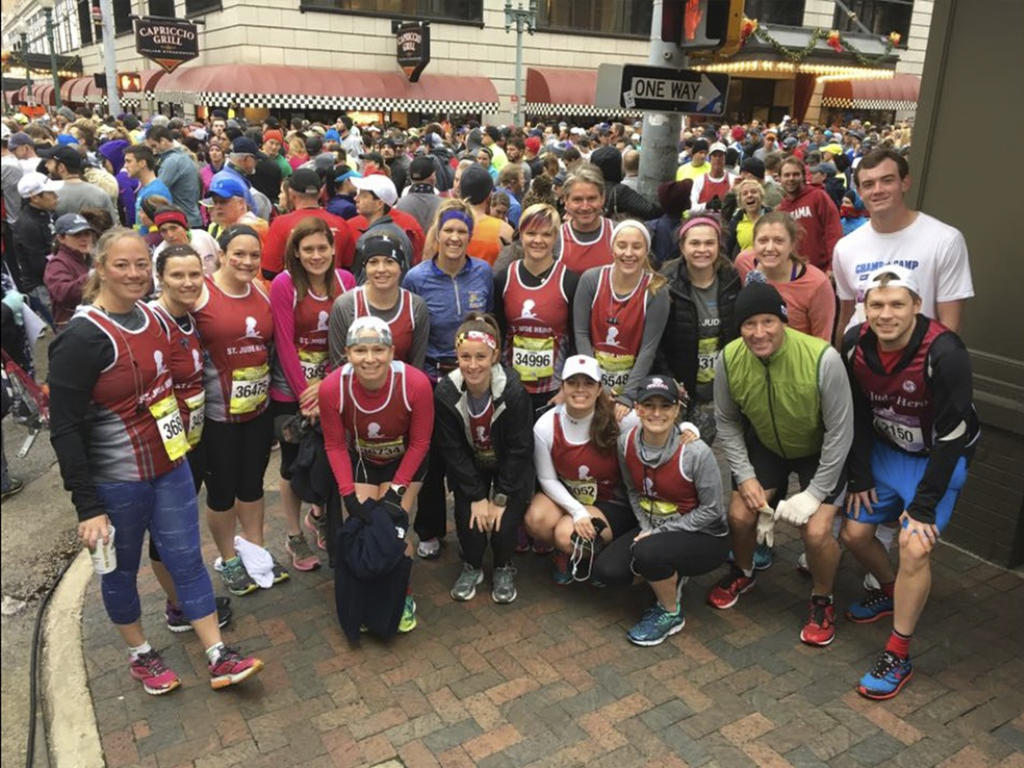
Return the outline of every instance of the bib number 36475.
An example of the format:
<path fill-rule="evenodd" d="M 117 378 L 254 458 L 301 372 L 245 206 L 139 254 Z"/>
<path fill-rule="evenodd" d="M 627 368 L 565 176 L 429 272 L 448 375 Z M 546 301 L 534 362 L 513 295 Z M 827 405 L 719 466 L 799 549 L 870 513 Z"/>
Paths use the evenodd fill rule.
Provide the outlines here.
<path fill-rule="evenodd" d="M 269 369 L 267 365 L 263 365 L 240 368 L 233 371 L 232 375 L 231 392 L 229 410 L 232 415 L 238 415 L 251 413 L 259 409 L 268 398 L 269 382 Z"/>

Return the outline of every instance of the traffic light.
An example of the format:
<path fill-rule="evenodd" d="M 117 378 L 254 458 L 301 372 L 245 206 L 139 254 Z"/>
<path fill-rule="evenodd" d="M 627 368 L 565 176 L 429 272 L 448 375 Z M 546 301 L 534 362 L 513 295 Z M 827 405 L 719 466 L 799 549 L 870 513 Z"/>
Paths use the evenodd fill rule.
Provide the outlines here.
<path fill-rule="evenodd" d="M 120 92 L 138 92 L 142 90 L 141 75 L 132 71 L 131 73 L 122 73 L 118 75 L 118 88 Z"/>
<path fill-rule="evenodd" d="M 678 24 L 680 48 L 691 54 L 710 54 L 729 55 L 739 49 L 744 6 L 744 0 L 664 0 L 663 27 L 667 19 L 665 13 L 682 22 Z"/>

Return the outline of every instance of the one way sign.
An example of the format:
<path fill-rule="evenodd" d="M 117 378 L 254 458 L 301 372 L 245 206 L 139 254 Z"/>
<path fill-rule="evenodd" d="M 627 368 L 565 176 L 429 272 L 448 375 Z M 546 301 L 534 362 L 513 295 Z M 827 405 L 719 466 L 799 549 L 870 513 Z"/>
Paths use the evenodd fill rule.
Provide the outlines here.
<path fill-rule="evenodd" d="M 694 114 L 720 115 L 724 113 L 730 77 L 724 74 L 635 65 L 623 65 L 601 64 L 599 72 L 596 100 L 598 106 L 623 108 L 640 110 Z"/>

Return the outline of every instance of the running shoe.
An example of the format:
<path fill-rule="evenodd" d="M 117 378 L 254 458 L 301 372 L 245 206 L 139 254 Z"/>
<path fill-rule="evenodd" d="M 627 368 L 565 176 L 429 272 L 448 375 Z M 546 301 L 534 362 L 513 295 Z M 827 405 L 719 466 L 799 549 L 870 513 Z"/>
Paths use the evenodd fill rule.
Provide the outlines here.
<path fill-rule="evenodd" d="M 476 594 L 476 587 L 482 582 L 484 577 L 482 569 L 474 568 L 470 563 L 464 563 L 462 571 L 450 591 L 451 597 L 457 601 L 467 601 L 473 599 Z"/>
<path fill-rule="evenodd" d="M 176 673 L 166 665 L 159 653 L 155 649 L 131 659 L 129 672 L 133 678 L 141 682 L 145 691 L 152 695 L 162 695 L 171 691 L 180 686 L 180 680 Z"/>
<path fill-rule="evenodd" d="M 526 530 L 524 525 L 520 525 L 517 529 L 515 552 L 520 554 L 528 552 L 531 548 L 531 540 Z"/>
<path fill-rule="evenodd" d="M 835 608 L 832 600 L 824 596 L 814 595 L 810 601 L 810 614 L 807 622 L 800 633 L 800 640 L 806 644 L 817 646 L 827 646 L 835 639 Z"/>
<path fill-rule="evenodd" d="M 272 557 L 273 585 L 277 585 L 284 581 L 288 580 L 290 576 L 289 572 Z"/>
<path fill-rule="evenodd" d="M 540 556 L 545 556 L 550 554 L 554 551 L 554 547 L 552 545 L 546 544 L 538 540 L 533 540 L 531 548 L 533 553 Z"/>
<path fill-rule="evenodd" d="M 24 487 L 24 483 L 20 478 L 10 477 L 8 486 L 2 490 L 2 496 L 0 496 L 0 500 L 5 500 L 17 494 L 22 491 Z"/>
<path fill-rule="evenodd" d="M 260 659 L 253 657 L 244 657 L 235 649 L 226 646 L 221 649 L 218 659 L 208 665 L 211 676 L 211 688 L 218 689 L 237 684 L 257 673 L 263 668 L 263 663 Z"/>
<path fill-rule="evenodd" d="M 417 627 L 416 606 L 415 601 L 411 595 L 407 595 L 405 599 L 403 613 L 397 630 L 402 633 L 408 633 Z"/>
<path fill-rule="evenodd" d="M 752 589 L 756 583 L 756 572 L 749 577 L 744 575 L 743 571 L 734 565 L 731 565 L 729 574 L 723 578 L 720 582 L 709 591 L 707 598 L 708 603 L 713 607 L 724 610 L 733 607 L 739 599 L 740 595 Z"/>
<path fill-rule="evenodd" d="M 420 540 L 417 546 L 417 554 L 420 558 L 430 560 L 436 559 L 440 557 L 441 541 L 437 538 L 430 538 L 432 539 Z"/>
<path fill-rule="evenodd" d="M 173 633 L 181 633 L 193 630 L 193 626 L 180 608 L 167 601 L 165 607 L 165 616 L 167 628 Z M 215 597 L 215 603 L 218 621 L 218 627 L 224 627 L 232 619 L 232 610 L 229 597 Z"/>
<path fill-rule="evenodd" d="M 857 688 L 858 693 L 867 698 L 875 700 L 884 700 L 889 699 L 897 695 L 912 677 L 913 671 L 909 657 L 903 658 L 889 650 L 884 650 L 877 659 L 872 669 L 860 679 Z"/>
<path fill-rule="evenodd" d="M 645 646 L 652 646 L 660 644 L 668 637 L 682 630 L 685 624 L 685 616 L 680 603 L 678 613 L 670 613 L 657 603 L 644 613 L 640 621 L 628 630 L 627 635 L 629 640 L 636 645 Z"/>
<path fill-rule="evenodd" d="M 288 535 L 285 544 L 286 551 L 290 554 L 292 561 L 293 567 L 297 570 L 305 572 L 314 570 L 320 567 L 320 563 L 319 559 L 313 552 L 301 532 L 295 536 Z"/>
<path fill-rule="evenodd" d="M 321 550 L 326 551 L 328 534 L 326 513 L 323 512 L 319 515 L 314 515 L 312 507 L 304 517 L 304 525 L 315 535 L 316 546 Z"/>
<path fill-rule="evenodd" d="M 500 567 L 495 567 L 492 576 L 492 590 L 491 595 L 494 602 L 498 604 L 508 604 L 513 602 L 517 596 L 517 592 L 515 580 L 515 576 L 517 572 L 514 566 L 510 565 Z"/>
<path fill-rule="evenodd" d="M 246 570 L 240 558 L 237 555 L 229 560 L 222 561 L 220 573 L 226 587 L 231 594 L 238 596 L 244 596 L 256 591 L 259 587 Z"/>
<path fill-rule="evenodd" d="M 553 579 L 556 584 L 563 585 L 570 585 L 573 581 L 570 564 L 569 554 L 558 551 L 553 555 Z"/>
<path fill-rule="evenodd" d="M 851 604 L 844 615 L 851 621 L 857 623 L 872 623 L 884 617 L 892 615 L 894 611 L 894 602 L 892 597 L 879 589 L 870 591 L 859 601 Z"/>
<path fill-rule="evenodd" d="M 753 557 L 753 568 L 756 570 L 765 570 L 771 567 L 773 563 L 773 549 L 765 544 L 758 544 L 755 549 Z"/>

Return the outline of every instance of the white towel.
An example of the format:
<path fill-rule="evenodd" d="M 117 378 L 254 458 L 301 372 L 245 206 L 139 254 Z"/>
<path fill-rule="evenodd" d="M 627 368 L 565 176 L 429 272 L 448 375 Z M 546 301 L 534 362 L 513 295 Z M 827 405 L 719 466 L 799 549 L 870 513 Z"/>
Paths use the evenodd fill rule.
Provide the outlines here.
<path fill-rule="evenodd" d="M 272 588 L 274 580 L 272 556 L 267 549 L 252 543 L 240 536 L 235 536 L 234 541 L 235 550 L 249 574 L 259 587 L 266 589 Z"/>

